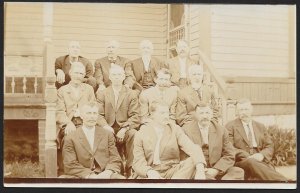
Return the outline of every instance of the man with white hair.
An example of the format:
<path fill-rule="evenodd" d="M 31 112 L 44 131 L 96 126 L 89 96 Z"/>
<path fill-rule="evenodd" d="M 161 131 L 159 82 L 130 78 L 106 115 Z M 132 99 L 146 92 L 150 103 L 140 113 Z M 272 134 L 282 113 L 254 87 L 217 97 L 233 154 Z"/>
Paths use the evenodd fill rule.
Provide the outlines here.
<path fill-rule="evenodd" d="M 180 87 L 181 88 L 183 88 L 188 85 L 188 70 L 190 66 L 194 64 L 198 64 L 198 62 L 190 58 L 189 53 L 189 48 L 187 44 L 184 40 L 179 40 L 177 43 L 176 49 L 177 53 L 177 56 L 168 60 L 167 63 L 167 68 L 170 69 L 170 70 L 172 74 L 172 78 L 171 80 L 173 84 Z"/>
<path fill-rule="evenodd" d="M 97 93 L 97 100 L 100 106 L 99 114 L 100 114 L 98 122 L 99 125 L 115 134 L 117 140 L 116 144 L 119 152 L 121 156 L 125 154 L 126 162 L 126 166 L 125 171 L 127 175 L 130 175 L 133 157 L 133 141 L 136 131 L 139 127 L 140 122 L 139 117 L 139 110 L 137 93 L 134 91 L 126 87 L 122 84 L 125 77 L 124 69 L 120 66 L 116 65 L 111 67 L 109 71 L 109 78 L 111 81 L 111 85 L 102 91 L 98 90 Z"/>
<path fill-rule="evenodd" d="M 96 81 L 94 77 L 93 76 L 93 67 L 91 63 L 88 59 L 81 56 L 80 55 L 81 48 L 79 42 L 77 41 L 70 41 L 68 51 L 69 51 L 69 55 L 62 56 L 56 59 L 55 64 L 56 84 L 56 88 L 58 89 L 62 86 L 68 84 L 71 80 L 69 72 L 71 67 L 74 62 L 81 62 L 85 67 L 85 71 L 86 73 L 84 78 L 83 81 L 84 82 L 90 85 L 95 89 L 96 87 Z"/>
<path fill-rule="evenodd" d="M 112 65 L 118 65 L 124 68 L 126 63 L 130 60 L 126 58 L 119 56 L 118 53 L 120 47 L 120 43 L 116 40 L 112 40 L 107 43 L 106 48 L 107 56 L 96 60 L 95 63 L 95 71 L 94 76 L 96 80 L 98 87 L 99 90 L 103 90 L 107 87 L 111 85 L 111 82 L 109 78 L 109 69 L 110 69 Z"/>
<path fill-rule="evenodd" d="M 164 67 L 164 64 L 157 58 L 152 56 L 154 47 L 153 46 L 152 42 L 148 40 L 142 40 L 139 47 L 141 53 L 141 57 L 127 63 L 125 67 L 126 75 L 126 80 L 125 78 L 124 84 L 128 85 L 132 89 L 141 91 L 148 88 L 152 87 L 155 85 L 154 78 L 156 77 L 158 70 L 159 70 Z"/>
<path fill-rule="evenodd" d="M 213 89 L 203 83 L 203 71 L 202 66 L 198 65 L 191 65 L 188 70 L 188 74 L 190 83 L 188 86 L 180 90 L 178 94 L 178 97 L 176 109 L 176 120 L 178 125 L 182 126 L 193 119 L 194 114 L 195 110 L 195 107 L 201 102 L 209 103 L 214 115 L 214 120 L 217 121 L 219 116 L 219 110 L 215 94 L 213 91 Z"/>

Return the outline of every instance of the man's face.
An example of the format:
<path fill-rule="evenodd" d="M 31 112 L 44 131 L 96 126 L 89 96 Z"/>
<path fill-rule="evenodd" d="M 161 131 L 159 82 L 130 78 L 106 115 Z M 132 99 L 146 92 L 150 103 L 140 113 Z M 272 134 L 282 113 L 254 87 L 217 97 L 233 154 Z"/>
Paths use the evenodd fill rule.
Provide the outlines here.
<path fill-rule="evenodd" d="M 168 106 L 158 106 L 155 112 L 152 113 L 152 118 L 154 122 L 164 125 L 167 125 L 169 122 L 169 110 Z"/>
<path fill-rule="evenodd" d="M 86 106 L 82 108 L 83 113 L 82 111 L 80 114 L 83 121 L 83 124 L 89 127 L 92 127 L 96 125 L 98 116 L 98 107 L 96 106 L 92 107 L 88 106 Z"/>
<path fill-rule="evenodd" d="M 184 42 L 178 42 L 176 49 L 177 53 L 180 57 L 187 57 L 189 52 L 189 48 L 187 44 Z"/>
<path fill-rule="evenodd" d="M 196 69 L 194 70 L 190 70 L 189 73 L 189 78 L 191 82 L 191 83 L 196 84 L 201 84 L 203 80 L 203 71 L 200 69 Z"/>
<path fill-rule="evenodd" d="M 124 81 L 125 77 L 124 71 L 120 70 L 122 69 L 116 68 L 112 68 L 110 71 L 109 77 L 112 83 L 112 85 L 122 85 L 123 81 Z"/>
<path fill-rule="evenodd" d="M 170 74 L 165 74 L 161 72 L 160 71 L 157 75 L 157 77 L 155 81 L 156 84 L 160 87 L 170 87 L 171 84 L 170 79 L 171 78 Z"/>
<path fill-rule="evenodd" d="M 252 103 L 246 102 L 248 103 L 238 103 L 237 106 L 237 112 L 240 119 L 245 122 L 249 122 L 250 121 L 252 116 L 253 108 L 251 104 Z"/>
<path fill-rule="evenodd" d="M 82 67 L 75 67 L 77 66 L 73 67 L 70 71 L 70 75 L 71 79 L 73 82 L 78 82 L 76 83 L 82 82 L 84 77 L 85 77 L 85 69 Z"/>
<path fill-rule="evenodd" d="M 212 111 L 210 108 L 211 107 L 197 107 L 195 115 L 197 119 L 199 124 L 203 127 L 208 127 L 213 116 Z"/>
<path fill-rule="evenodd" d="M 118 52 L 118 48 L 119 48 L 117 44 L 117 42 L 113 41 L 109 42 L 109 43 L 106 48 L 107 49 L 107 53 L 108 57 L 112 57 L 114 58 L 116 57 L 118 53 L 116 52 Z"/>
<path fill-rule="evenodd" d="M 149 43 L 143 43 L 140 47 L 142 57 L 143 56 L 151 56 L 153 52 L 153 48 L 151 44 Z"/>
<path fill-rule="evenodd" d="M 80 54 L 80 46 L 78 42 L 70 42 L 69 47 L 69 55 L 72 57 L 78 57 Z"/>

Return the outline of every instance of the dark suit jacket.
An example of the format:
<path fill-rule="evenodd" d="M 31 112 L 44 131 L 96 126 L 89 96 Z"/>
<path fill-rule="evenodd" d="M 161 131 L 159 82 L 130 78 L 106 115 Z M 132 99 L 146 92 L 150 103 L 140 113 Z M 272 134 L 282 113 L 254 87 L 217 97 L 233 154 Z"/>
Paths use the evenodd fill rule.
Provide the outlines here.
<path fill-rule="evenodd" d="M 226 124 L 226 128 L 228 129 L 229 134 L 229 138 L 233 145 L 236 149 L 236 161 L 240 161 L 240 160 L 249 156 L 249 141 L 246 134 L 241 121 L 239 118 L 236 119 Z M 258 147 L 257 146 L 258 151 L 264 155 L 264 161 L 268 163 L 272 158 L 274 149 L 273 148 L 273 144 L 271 139 L 264 125 L 258 122 L 252 120 L 252 124 L 255 137 Z"/>
<path fill-rule="evenodd" d="M 181 126 L 187 123 L 193 119 L 193 114 L 195 111 L 195 107 L 201 102 L 209 103 L 211 107 L 214 112 L 214 116 L 217 120 L 218 112 L 219 110 L 217 106 L 216 97 L 213 91 L 207 85 L 203 85 L 202 97 L 201 101 L 199 97 L 197 91 L 195 91 L 190 85 L 186 87 L 179 91 L 178 95 L 178 99 L 176 109 L 176 119 L 177 123 Z"/>
<path fill-rule="evenodd" d="M 56 59 L 55 64 L 55 73 L 56 75 L 56 70 L 59 69 L 63 70 L 65 74 L 65 82 L 62 84 L 65 85 L 69 83 L 71 79 L 69 73 L 71 67 L 70 58 L 69 60 L 69 55 L 64 55 L 66 56 L 62 56 Z M 93 76 L 93 67 L 90 61 L 87 59 L 81 56 L 80 55 L 78 61 L 82 63 L 85 66 L 86 70 L 86 74 L 85 78 L 88 78 Z M 59 87 L 57 83 L 57 87 L 58 89 L 61 85 Z"/>
<path fill-rule="evenodd" d="M 98 164 L 97 170 L 101 172 L 105 170 L 111 170 L 119 173 L 121 168 L 121 159 L 115 145 L 115 139 L 112 133 L 101 128 L 96 126 L 95 132 L 94 145 L 93 152 L 81 127 L 74 132 L 67 136 L 66 136 L 63 148 L 63 156 L 64 170 L 65 174 L 79 177 L 80 178 L 84 178 L 88 175 L 92 173 L 92 168 L 95 162 Z"/>
<path fill-rule="evenodd" d="M 116 106 L 115 104 L 115 99 L 113 90 L 111 85 L 103 91 L 97 93 L 97 100 L 100 106 L 99 113 L 100 114 L 98 122 L 99 126 L 103 126 L 107 125 L 112 126 L 114 123 L 116 121 L 120 127 L 124 127 L 129 126 L 129 129 L 137 129 L 140 123 L 139 112 L 138 100 L 136 92 L 124 86 L 122 86 Z"/>
<path fill-rule="evenodd" d="M 226 172 L 229 168 L 233 166 L 235 162 L 235 154 L 234 149 L 229 139 L 228 133 L 226 129 L 220 125 L 215 122 L 211 122 L 211 124 L 209 127 L 209 132 L 208 134 L 209 138 L 208 142 L 209 148 L 209 162 L 211 166 L 212 167 L 220 170 L 224 172 Z M 201 147 L 202 145 L 202 140 L 201 135 L 198 124 L 195 120 L 183 126 L 183 130 L 187 135 L 193 142 Z"/>
<path fill-rule="evenodd" d="M 109 78 L 109 70 L 111 66 L 111 64 L 107 56 L 96 60 L 95 63 L 95 71 L 94 76 L 98 85 L 105 85 L 105 87 L 107 87 L 111 85 L 111 82 Z M 130 60 L 124 57 L 117 56 L 117 58 L 115 64 L 117 64 L 124 68 L 126 63 Z"/>
<path fill-rule="evenodd" d="M 129 87 L 134 89 L 143 90 L 143 88 L 141 84 L 143 79 L 145 70 L 142 58 L 137 58 L 139 59 L 136 59 L 127 63 L 125 67 L 126 77 L 124 83 L 129 85 Z M 155 57 L 151 57 L 149 68 L 152 76 L 153 78 L 156 77 L 157 73 L 157 71 L 164 67 L 164 63 Z"/>
<path fill-rule="evenodd" d="M 160 154 L 161 168 L 169 169 L 172 165 L 180 163 L 180 150 L 184 151 L 188 155 L 193 159 L 194 164 L 201 163 L 199 162 L 206 164 L 204 156 L 200 147 L 196 145 L 187 137 L 179 126 L 175 124 L 170 124 L 169 127 L 164 130 L 162 138 L 160 144 Z M 145 178 L 148 170 L 152 169 L 153 163 L 154 152 L 157 140 L 157 136 L 153 127 L 149 123 L 145 123 L 135 135 L 134 144 L 134 148 L 133 152 L 134 156 L 133 164 L 133 168 L 137 175 Z"/>
<path fill-rule="evenodd" d="M 178 86 L 180 77 L 180 70 L 179 57 L 177 56 L 168 60 L 166 65 L 167 67 L 170 71 L 172 75 L 171 80 L 172 83 Z M 186 67 L 187 77 L 188 75 L 188 69 L 191 65 L 195 64 L 199 64 L 200 63 L 196 61 L 191 59 L 192 58 L 187 58 L 186 63 Z"/>

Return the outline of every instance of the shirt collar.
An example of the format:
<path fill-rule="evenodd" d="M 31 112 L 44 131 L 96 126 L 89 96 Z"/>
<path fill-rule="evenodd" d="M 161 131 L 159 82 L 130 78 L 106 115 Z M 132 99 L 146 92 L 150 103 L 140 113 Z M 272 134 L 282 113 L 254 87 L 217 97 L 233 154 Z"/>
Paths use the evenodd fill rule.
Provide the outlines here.
<path fill-rule="evenodd" d="M 200 122 L 197 122 L 198 126 L 200 129 L 201 130 L 208 130 L 209 127 L 203 127 L 198 123 Z"/>
<path fill-rule="evenodd" d="M 202 84 L 194 85 L 196 84 L 191 84 L 191 86 L 194 90 L 198 91 L 200 88 L 202 92 Z"/>
<path fill-rule="evenodd" d="M 88 129 L 83 123 L 82 128 L 83 130 L 87 132 L 94 132 L 95 130 L 95 126 L 93 126 L 93 127 Z"/>
<path fill-rule="evenodd" d="M 244 127 L 248 125 L 251 126 L 252 126 L 252 120 L 251 120 L 247 123 L 246 123 L 242 121 L 241 121 Z"/>

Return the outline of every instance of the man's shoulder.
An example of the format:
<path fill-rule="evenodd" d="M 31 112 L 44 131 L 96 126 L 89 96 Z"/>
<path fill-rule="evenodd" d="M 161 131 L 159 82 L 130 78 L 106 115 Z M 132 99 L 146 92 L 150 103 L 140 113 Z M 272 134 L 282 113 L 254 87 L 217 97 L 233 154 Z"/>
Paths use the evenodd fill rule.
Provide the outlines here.
<path fill-rule="evenodd" d="M 253 120 L 252 121 L 252 126 L 254 127 L 258 127 L 260 129 L 266 129 L 265 125 L 263 123 Z"/>
<path fill-rule="evenodd" d="M 239 118 L 235 118 L 237 119 L 232 120 L 227 123 L 226 123 L 225 127 L 227 128 L 232 127 L 238 125 L 239 125 L 240 121 L 241 122 Z"/>
<path fill-rule="evenodd" d="M 192 89 L 190 85 L 188 86 L 187 86 L 179 90 L 178 93 L 182 95 L 187 96 L 190 91 L 191 93 Z"/>
<path fill-rule="evenodd" d="M 96 59 L 96 61 L 94 62 L 98 63 L 102 63 L 107 62 L 108 64 L 108 57 L 106 56 L 101 58 Z"/>
<path fill-rule="evenodd" d="M 69 55 L 62 55 L 64 56 L 60 56 L 56 58 L 56 61 L 60 62 L 64 62 L 66 59 L 66 57 L 67 59 Z"/>
<path fill-rule="evenodd" d="M 95 127 L 95 131 L 96 129 L 97 131 L 100 135 L 104 137 L 104 136 L 108 136 L 107 137 L 114 134 L 111 133 L 111 132 L 98 125 L 96 125 Z"/>
<path fill-rule="evenodd" d="M 89 59 L 86 58 L 82 56 L 79 56 L 79 61 L 83 63 L 85 65 L 89 64 L 90 63 Z"/>

